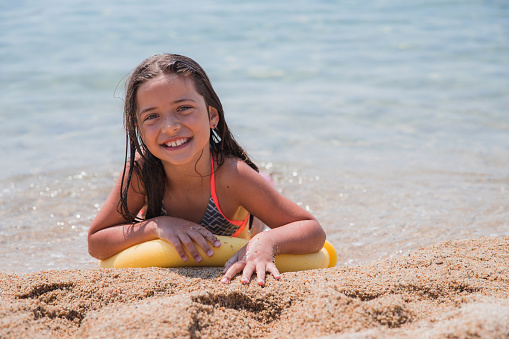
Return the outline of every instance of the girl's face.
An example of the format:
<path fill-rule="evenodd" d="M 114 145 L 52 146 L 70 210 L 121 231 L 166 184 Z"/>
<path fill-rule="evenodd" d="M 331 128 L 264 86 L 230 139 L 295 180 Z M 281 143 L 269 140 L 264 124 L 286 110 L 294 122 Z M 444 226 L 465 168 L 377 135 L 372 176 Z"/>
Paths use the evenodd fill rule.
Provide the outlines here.
<path fill-rule="evenodd" d="M 209 154 L 209 146 L 210 128 L 216 126 L 219 119 L 217 110 L 205 104 L 205 100 L 196 90 L 191 80 L 173 75 L 165 75 L 146 82 L 139 87 L 136 95 L 137 105 L 137 126 L 143 141 L 151 153 L 167 165 L 186 165 L 191 163 L 195 164 L 201 156 Z"/>

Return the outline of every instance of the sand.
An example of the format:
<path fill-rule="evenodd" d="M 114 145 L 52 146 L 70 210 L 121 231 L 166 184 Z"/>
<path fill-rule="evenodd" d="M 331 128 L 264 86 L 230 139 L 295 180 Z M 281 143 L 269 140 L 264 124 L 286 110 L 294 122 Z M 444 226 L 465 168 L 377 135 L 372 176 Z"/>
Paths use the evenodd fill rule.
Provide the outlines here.
<path fill-rule="evenodd" d="M 140 269 L 104 269 L 49 271 L 27 274 L 0 274 L 0 338 L 48 338 L 52 337 L 89 338 L 153 338 L 157 337 L 180 338 L 243 338 L 248 337 L 279 338 L 476 338 L 509 338 L 509 236 L 460 241 L 452 241 L 421 249 L 397 258 L 355 267 L 344 267 L 283 274 L 280 282 L 268 277 L 266 286 L 260 287 L 254 282 L 243 286 L 238 278 L 228 285 L 220 284 L 220 268 Z"/>

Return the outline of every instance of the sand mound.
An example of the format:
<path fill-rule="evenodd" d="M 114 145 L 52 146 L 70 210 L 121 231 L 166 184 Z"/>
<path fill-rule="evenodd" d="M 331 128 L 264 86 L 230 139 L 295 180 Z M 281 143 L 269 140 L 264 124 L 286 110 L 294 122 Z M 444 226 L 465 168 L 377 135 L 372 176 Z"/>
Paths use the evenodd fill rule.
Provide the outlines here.
<path fill-rule="evenodd" d="M 0 274 L 0 338 L 92 337 L 97 338 L 154 337 L 210 338 L 277 337 L 309 338 L 325 336 L 329 338 L 364 338 L 397 337 L 438 338 L 509 337 L 509 270 L 509 236 L 465 241 L 453 241 L 418 250 L 408 255 L 364 266 L 336 268 L 284 274 L 280 282 L 268 277 L 266 286 L 260 288 L 255 282 L 243 286 L 238 278 L 228 285 L 220 284 L 220 268 L 147 269 L 48 271 L 30 274 Z"/>

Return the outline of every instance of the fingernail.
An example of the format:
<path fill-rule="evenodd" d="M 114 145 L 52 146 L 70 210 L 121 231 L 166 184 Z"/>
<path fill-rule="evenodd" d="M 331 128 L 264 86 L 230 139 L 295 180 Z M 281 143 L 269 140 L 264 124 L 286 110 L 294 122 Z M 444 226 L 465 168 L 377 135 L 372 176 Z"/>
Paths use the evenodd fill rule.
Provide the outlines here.
<path fill-rule="evenodd" d="M 217 239 L 214 243 L 214 247 L 219 247 L 221 244 L 222 243 L 218 240 Z"/>
<path fill-rule="evenodd" d="M 241 282 L 245 284 L 249 283 L 249 280 L 247 278 L 243 278 L 242 277 Z"/>
<path fill-rule="evenodd" d="M 258 285 L 264 285 L 264 281 L 261 279 L 258 280 Z"/>
<path fill-rule="evenodd" d="M 182 259 L 183 261 L 187 261 L 188 259 L 187 255 L 186 257 L 185 255 Z"/>
<path fill-rule="evenodd" d="M 195 256 L 195 261 L 198 262 L 199 262 L 203 259 L 199 256 L 197 256 L 196 258 Z"/>
<path fill-rule="evenodd" d="M 207 254 L 209 257 L 213 255 L 214 254 L 212 250 L 209 250 L 207 253 Z"/>
<path fill-rule="evenodd" d="M 229 280 L 225 277 L 224 276 L 221 280 L 221 283 L 227 283 L 228 281 Z"/>

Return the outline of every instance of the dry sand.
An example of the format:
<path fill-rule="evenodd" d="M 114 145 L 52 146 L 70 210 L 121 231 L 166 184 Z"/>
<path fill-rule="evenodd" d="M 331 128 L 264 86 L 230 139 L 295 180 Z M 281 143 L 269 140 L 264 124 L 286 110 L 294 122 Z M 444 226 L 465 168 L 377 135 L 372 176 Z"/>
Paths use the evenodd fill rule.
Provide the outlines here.
<path fill-rule="evenodd" d="M 395 337 L 416 338 L 509 338 L 509 236 L 465 241 L 453 241 L 421 249 L 398 258 L 357 267 L 345 267 L 284 274 L 280 282 L 269 278 L 265 287 L 259 287 L 253 282 L 249 285 L 242 285 L 237 277 L 229 286 L 220 284 L 220 269 L 113 269 L 50 271 L 28 274 L 0 274 L 0 338 L 48 338 L 53 337 L 134 338 L 138 337 L 229 338 L 259 337 L 274 338 L 309 338 L 325 336 L 329 338 L 391 338 Z"/>

